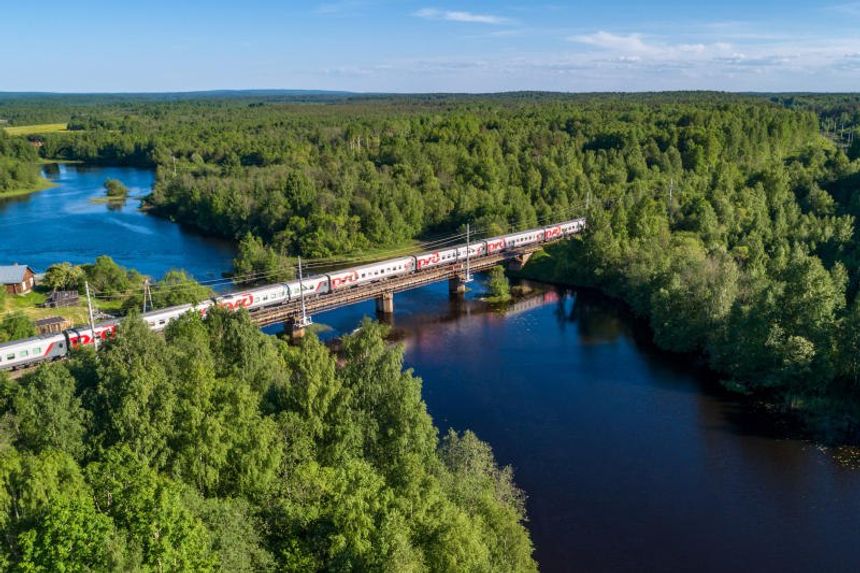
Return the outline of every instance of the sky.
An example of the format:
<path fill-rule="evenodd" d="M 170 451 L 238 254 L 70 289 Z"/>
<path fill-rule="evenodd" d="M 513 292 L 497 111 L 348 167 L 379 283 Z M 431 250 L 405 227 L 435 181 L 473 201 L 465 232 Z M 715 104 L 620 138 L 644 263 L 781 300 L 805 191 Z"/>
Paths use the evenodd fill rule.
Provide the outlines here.
<path fill-rule="evenodd" d="M 216 89 L 313 89 L 367 92 L 492 92 L 522 90 L 545 90 L 569 92 L 679 90 L 768 91 L 860 91 L 860 1 L 770 0 L 706 0 L 670 1 L 594 0 L 569 2 L 373 0 L 286 1 L 264 0 L 149 0 L 142 2 L 79 0 L 0 0 L 0 91 L 111 92 L 190 91 Z"/>

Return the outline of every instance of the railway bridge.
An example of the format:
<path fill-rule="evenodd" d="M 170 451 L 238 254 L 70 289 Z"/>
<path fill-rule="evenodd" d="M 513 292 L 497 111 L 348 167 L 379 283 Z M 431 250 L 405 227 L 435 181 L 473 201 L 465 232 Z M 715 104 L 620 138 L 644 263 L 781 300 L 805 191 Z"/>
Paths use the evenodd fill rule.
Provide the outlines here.
<path fill-rule="evenodd" d="M 468 265 L 462 261 L 418 271 L 408 275 L 394 277 L 340 291 L 300 300 L 293 300 L 277 306 L 265 307 L 250 313 L 253 322 L 261 327 L 282 323 L 286 324 L 296 339 L 303 336 L 311 314 L 323 312 L 365 301 L 375 299 L 377 314 L 388 315 L 394 313 L 394 294 L 445 280 L 449 282 L 449 291 L 453 297 L 465 293 L 467 282 L 471 273 L 484 271 L 502 263 L 512 270 L 521 270 L 532 254 L 548 243 L 544 243 L 524 246 L 515 250 L 509 250 L 471 260 Z"/>

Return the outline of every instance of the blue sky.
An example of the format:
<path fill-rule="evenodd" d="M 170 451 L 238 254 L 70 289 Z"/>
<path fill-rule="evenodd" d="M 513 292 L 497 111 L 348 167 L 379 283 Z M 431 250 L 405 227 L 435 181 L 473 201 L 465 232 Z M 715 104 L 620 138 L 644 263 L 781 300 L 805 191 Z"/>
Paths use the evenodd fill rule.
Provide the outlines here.
<path fill-rule="evenodd" d="M 108 1 L 0 0 L 0 91 L 183 91 L 209 89 L 279 88 L 398 92 L 544 90 L 569 91 L 626 91 L 692 89 L 743 91 L 860 91 L 860 1 L 738 0 L 641 1 L 599 0 L 560 2 L 341 0 L 302 2 L 264 0 Z"/>

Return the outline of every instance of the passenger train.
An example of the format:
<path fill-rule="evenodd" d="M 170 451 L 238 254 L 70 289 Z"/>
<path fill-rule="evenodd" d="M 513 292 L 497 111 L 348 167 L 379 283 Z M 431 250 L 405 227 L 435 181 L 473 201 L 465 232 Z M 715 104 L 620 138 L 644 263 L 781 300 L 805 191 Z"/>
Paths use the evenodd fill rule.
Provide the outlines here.
<path fill-rule="evenodd" d="M 142 317 L 153 331 L 162 331 L 171 320 L 187 312 L 195 311 L 204 316 L 210 307 L 217 306 L 233 310 L 243 308 L 252 311 L 269 306 L 282 304 L 299 298 L 303 289 L 305 297 L 314 297 L 393 277 L 404 275 L 442 265 L 473 259 L 537 243 L 555 240 L 577 233 L 585 227 L 585 219 L 579 218 L 550 226 L 499 236 L 441 250 L 391 259 L 367 265 L 344 269 L 287 283 L 280 283 L 222 295 L 194 305 L 187 304 L 145 313 Z M 115 334 L 120 319 L 113 319 L 96 324 L 94 329 L 88 326 L 73 328 L 58 334 L 51 334 L 0 344 L 0 370 L 10 370 L 64 357 L 74 348 L 94 343 L 96 339 L 107 340 Z"/>

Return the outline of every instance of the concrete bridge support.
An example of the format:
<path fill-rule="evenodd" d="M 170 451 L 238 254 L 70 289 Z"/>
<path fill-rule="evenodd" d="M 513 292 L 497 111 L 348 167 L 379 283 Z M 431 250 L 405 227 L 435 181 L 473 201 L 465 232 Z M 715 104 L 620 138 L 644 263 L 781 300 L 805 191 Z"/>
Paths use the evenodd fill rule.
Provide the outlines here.
<path fill-rule="evenodd" d="M 533 253 L 524 253 L 526 254 L 519 255 L 515 257 L 508 262 L 508 270 L 513 271 L 521 271 L 524 267 L 530 258 Z"/>
<path fill-rule="evenodd" d="M 388 315 L 393 314 L 394 310 L 394 301 L 392 292 L 381 293 L 381 296 L 376 298 L 376 310 L 377 314 Z"/>
<path fill-rule="evenodd" d="M 301 322 L 301 318 L 292 318 L 285 321 L 285 331 L 289 336 L 291 341 L 297 341 L 304 337 L 306 332 L 305 325 Z"/>

